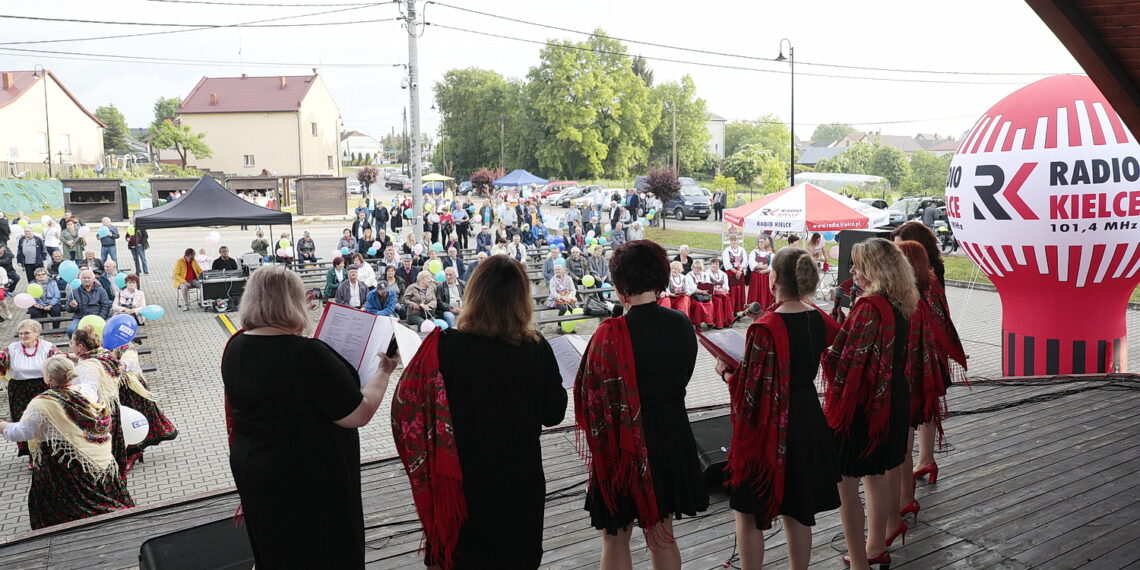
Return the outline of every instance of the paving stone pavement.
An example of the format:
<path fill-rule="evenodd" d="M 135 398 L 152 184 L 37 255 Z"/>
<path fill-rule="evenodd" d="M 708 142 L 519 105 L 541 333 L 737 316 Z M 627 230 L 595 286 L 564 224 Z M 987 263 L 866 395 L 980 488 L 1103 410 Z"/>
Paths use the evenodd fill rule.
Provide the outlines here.
<path fill-rule="evenodd" d="M 202 248 L 208 228 L 156 230 L 151 232 L 150 274 L 142 277 L 142 286 L 150 302 L 166 306 L 167 316 L 144 327 L 149 336 L 143 343 L 155 351 L 142 359 L 159 367 L 147 377 L 164 410 L 181 432 L 177 439 L 147 450 L 145 462 L 137 465 L 128 478 L 131 493 L 140 506 L 231 486 L 223 414 L 223 391 L 219 368 L 220 356 L 227 337 L 211 312 L 177 310 L 170 276 L 174 262 L 186 247 Z M 970 375 L 993 377 L 1000 375 L 1000 299 L 996 293 L 952 288 L 948 291 L 950 305 L 970 359 Z M 0 539 L 29 530 L 26 502 L 30 474 L 24 463 L 15 456 L 15 444 L 0 444 Z M 728 398 L 723 382 L 716 376 L 712 359 L 702 349 L 686 400 L 689 407 L 724 404 Z M 394 456 L 388 421 L 389 409 L 387 397 L 375 419 L 360 432 L 363 459 Z M 296 238 L 309 229 L 318 245 L 318 255 L 326 256 L 345 225 L 328 222 L 296 226 Z M 247 251 L 254 232 L 223 227 L 221 240 L 236 253 Z M 1129 311 L 1128 326 L 1132 338 L 1140 338 L 1140 311 Z M 8 419 L 7 395 L 0 382 L 0 419 Z M 11 339 L 16 325 L 10 321 L 0 324 L 0 338 Z M 1131 351 L 1130 370 L 1140 370 L 1140 349 Z M 122 265 L 131 266 L 126 246 L 119 246 Z M 274 235 L 284 228 L 274 227 Z"/>

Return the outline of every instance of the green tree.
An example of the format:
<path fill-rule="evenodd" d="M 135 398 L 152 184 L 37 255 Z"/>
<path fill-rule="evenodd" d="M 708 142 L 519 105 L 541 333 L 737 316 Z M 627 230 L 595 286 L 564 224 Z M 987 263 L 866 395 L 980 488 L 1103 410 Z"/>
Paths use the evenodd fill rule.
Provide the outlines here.
<path fill-rule="evenodd" d="M 618 178 L 627 177 L 632 168 L 646 165 L 653 132 L 660 120 L 660 106 L 651 100 L 649 87 L 634 72 L 624 44 L 609 38 L 599 28 L 586 42 L 550 41 L 540 54 L 540 64 L 529 71 L 526 98 L 540 134 L 533 147 L 537 165 L 547 173 L 577 177 L 597 178 L 605 174 Z"/>
<path fill-rule="evenodd" d="M 650 162 L 657 164 L 670 164 L 672 155 L 674 104 L 676 112 L 677 164 L 680 173 L 689 174 L 704 167 L 709 137 L 707 126 L 708 114 L 706 101 L 696 96 L 696 85 L 690 75 L 684 75 L 679 82 L 662 83 L 653 89 L 652 98 L 661 109 L 661 115 L 657 127 L 653 133 L 653 141 L 650 153 Z"/>
<path fill-rule="evenodd" d="M 514 156 L 520 135 L 518 131 L 520 123 L 519 92 L 521 88 L 518 83 L 510 82 L 496 72 L 477 68 L 468 68 L 446 71 L 443 80 L 434 85 L 436 103 L 442 115 L 441 138 L 446 141 L 446 148 L 441 150 L 442 145 L 437 146 L 433 163 L 442 161 L 441 152 L 446 152 L 446 158 L 458 172 L 471 172 L 484 165 L 499 165 L 501 150 L 507 166 L 516 164 L 508 158 Z"/>
<path fill-rule="evenodd" d="M 776 115 L 768 114 L 755 121 L 735 121 L 725 124 L 725 157 L 733 155 L 744 146 L 752 144 L 759 144 L 770 150 L 782 161 L 787 162 L 790 153 L 791 135 L 787 126 Z"/>
<path fill-rule="evenodd" d="M 681 186 L 678 177 L 677 172 L 671 168 L 666 167 L 664 168 L 653 168 L 648 171 L 645 180 L 645 190 L 659 200 L 663 206 L 679 195 Z M 665 229 L 665 218 L 667 217 L 664 212 L 658 212 L 661 229 Z"/>
<path fill-rule="evenodd" d="M 365 166 L 357 171 L 356 177 L 362 186 L 362 191 L 366 196 L 368 193 L 372 184 L 375 184 L 378 178 L 378 169 L 372 166 Z"/>
<path fill-rule="evenodd" d="M 849 125 L 840 123 L 830 123 L 832 124 L 818 125 L 813 132 L 811 140 L 816 143 L 830 143 L 838 140 L 847 135 L 859 132 Z"/>
<path fill-rule="evenodd" d="M 634 73 L 640 77 L 647 86 L 652 87 L 654 82 L 654 72 L 649 66 L 647 60 L 643 57 L 639 55 L 632 58 L 631 66 Z"/>
<path fill-rule="evenodd" d="M 175 124 L 173 120 L 165 120 L 156 127 L 152 127 L 151 132 L 153 136 L 151 142 L 154 147 L 161 149 L 172 149 L 179 155 L 181 167 L 186 168 L 188 155 L 192 154 L 198 158 L 209 158 L 213 153 L 203 140 L 205 133 L 193 133 L 188 125 Z"/>
<path fill-rule="evenodd" d="M 173 119 L 179 117 L 179 111 L 182 101 L 180 97 L 173 97 L 171 98 L 161 97 L 154 103 L 154 118 L 151 125 L 153 129 L 159 128 L 166 119 Z"/>
<path fill-rule="evenodd" d="M 865 174 L 872 174 L 871 166 L 874 150 L 874 144 L 860 143 L 852 146 L 840 154 L 828 159 L 819 160 L 815 168 L 815 172 L 834 173 Z"/>
<path fill-rule="evenodd" d="M 106 127 L 103 132 L 104 151 L 119 154 L 129 152 L 127 141 L 129 130 L 125 117 L 112 103 L 111 105 L 101 106 L 96 109 L 95 115 Z"/>
<path fill-rule="evenodd" d="M 935 195 L 940 196 L 944 194 L 946 176 L 953 154 L 948 154 L 941 156 L 936 156 L 926 151 L 919 150 L 910 155 L 910 177 L 903 183 L 902 190 L 907 194 Z"/>
<path fill-rule="evenodd" d="M 900 188 L 910 174 L 910 163 L 905 153 L 896 148 L 875 143 L 874 145 L 870 167 L 870 174 L 886 178 L 893 188 Z"/>
<path fill-rule="evenodd" d="M 750 186 L 758 182 L 765 192 L 772 192 L 777 191 L 785 187 L 787 178 L 785 163 L 781 162 L 772 151 L 759 144 L 749 144 L 741 148 L 734 154 L 726 158 L 722 167 L 724 174 Z"/>

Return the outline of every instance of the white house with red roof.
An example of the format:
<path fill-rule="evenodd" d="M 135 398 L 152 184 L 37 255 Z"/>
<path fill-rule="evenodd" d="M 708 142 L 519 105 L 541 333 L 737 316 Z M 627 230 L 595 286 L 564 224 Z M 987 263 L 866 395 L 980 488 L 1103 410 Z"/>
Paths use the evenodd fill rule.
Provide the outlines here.
<path fill-rule="evenodd" d="M 184 100 L 180 109 L 180 121 L 196 133 L 204 133 L 204 141 L 213 153 L 209 158 L 189 158 L 187 163 L 198 168 L 224 172 L 229 175 L 258 175 L 264 170 L 279 176 L 318 175 L 341 175 L 340 152 L 341 115 L 329 90 L 320 76 L 315 74 L 306 76 L 239 77 L 217 78 L 203 77 Z"/>
<path fill-rule="evenodd" d="M 31 171 L 45 171 L 50 146 L 53 164 L 93 166 L 102 159 L 104 152 L 102 132 L 105 126 L 58 80 L 52 71 L 0 71 L 0 166 L 4 167 L 0 175 L 4 177 Z M 56 175 L 62 170 L 57 168 Z"/>

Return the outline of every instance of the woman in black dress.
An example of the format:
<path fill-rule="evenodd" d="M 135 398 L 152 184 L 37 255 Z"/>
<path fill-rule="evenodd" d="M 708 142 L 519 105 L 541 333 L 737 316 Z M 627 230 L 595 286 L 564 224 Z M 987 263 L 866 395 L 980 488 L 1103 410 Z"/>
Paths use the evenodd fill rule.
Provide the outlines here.
<path fill-rule="evenodd" d="M 432 332 L 406 370 L 394 395 L 392 414 L 396 444 L 409 475 L 418 512 L 428 538 L 426 564 L 452 569 L 534 569 L 541 564 L 545 498 L 545 482 L 539 437 L 543 426 L 555 426 L 563 420 L 568 399 L 551 346 L 534 330 L 529 280 L 521 263 L 504 256 L 492 256 L 478 265 L 464 293 L 463 309 L 455 329 Z M 451 430 L 422 430 L 426 422 L 450 422 Z M 432 456 L 445 458 L 439 461 L 417 461 Z"/>
<path fill-rule="evenodd" d="M 872 564 L 890 566 L 890 555 L 887 549 L 894 536 L 888 538 L 891 510 L 898 511 L 899 487 L 890 485 L 891 471 L 900 468 L 907 453 L 910 394 L 906 370 L 908 341 L 910 334 L 909 320 L 915 311 L 919 300 L 913 271 L 903 254 L 893 243 L 881 238 L 873 238 L 852 246 L 853 280 L 864 292 L 857 300 L 831 347 L 825 352 L 822 361 L 826 389 L 824 410 L 829 424 L 836 434 L 839 468 L 843 477 L 839 485 L 841 504 L 840 512 L 849 555 L 843 559 L 854 568 L 863 569 Z M 864 511 L 858 495 L 860 479 L 866 492 L 868 520 L 864 544 Z"/>
<path fill-rule="evenodd" d="M 815 514 L 840 507 L 836 484 L 840 479 L 832 433 L 822 412 L 814 383 L 822 353 L 838 329 L 838 323 L 803 299 L 815 293 L 819 272 L 809 253 L 799 248 L 783 248 L 771 264 L 771 286 L 778 308 L 749 327 L 746 358 L 732 371 L 733 364 L 718 361 L 717 370 L 729 384 L 732 405 L 733 433 L 728 462 L 730 505 L 736 512 L 737 544 L 743 570 L 761 569 L 764 555 L 764 530 L 768 530 L 775 515 L 780 514 L 787 537 L 790 569 L 806 569 L 809 565 Z"/>
<path fill-rule="evenodd" d="M 671 270 L 665 251 L 655 243 L 639 239 L 616 249 L 609 264 L 614 283 L 627 315 L 605 320 L 594 334 L 581 366 L 574 387 L 576 421 L 591 454 L 589 487 L 585 505 L 594 527 L 602 531 L 602 570 L 632 567 L 630 547 L 631 529 L 634 522 L 644 528 L 654 568 L 681 568 L 680 552 L 672 536 L 672 519 L 702 511 L 708 508 L 708 496 L 685 406 L 686 387 L 694 370 L 697 346 L 688 315 L 656 304 L 657 295 L 665 288 Z M 632 450 L 618 441 L 632 442 Z"/>
<path fill-rule="evenodd" d="M 380 354 L 380 367 L 362 388 L 356 370 L 323 341 L 302 336 L 310 324 L 301 280 L 296 273 L 277 267 L 264 267 L 253 272 L 246 287 L 240 314 L 244 330 L 230 338 L 221 365 L 231 431 L 230 466 L 240 497 L 257 568 L 364 568 L 364 537 L 360 482 L 359 427 L 367 424 L 382 401 L 395 360 Z"/>

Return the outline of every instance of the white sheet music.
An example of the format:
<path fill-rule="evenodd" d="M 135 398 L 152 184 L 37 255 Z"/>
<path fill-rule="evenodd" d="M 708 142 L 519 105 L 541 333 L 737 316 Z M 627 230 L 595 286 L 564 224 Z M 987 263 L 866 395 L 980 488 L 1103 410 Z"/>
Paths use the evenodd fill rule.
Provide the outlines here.
<path fill-rule="evenodd" d="M 564 335 L 548 340 L 551 346 L 559 366 L 559 370 L 562 378 L 562 384 L 565 389 L 570 389 L 573 385 L 582 357 L 588 345 L 590 337 L 585 335 Z"/>
<path fill-rule="evenodd" d="M 377 317 L 369 313 L 330 303 L 326 307 L 321 319 L 317 327 L 316 338 L 325 342 L 359 371 L 364 361 L 364 357 Z"/>

